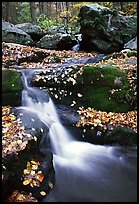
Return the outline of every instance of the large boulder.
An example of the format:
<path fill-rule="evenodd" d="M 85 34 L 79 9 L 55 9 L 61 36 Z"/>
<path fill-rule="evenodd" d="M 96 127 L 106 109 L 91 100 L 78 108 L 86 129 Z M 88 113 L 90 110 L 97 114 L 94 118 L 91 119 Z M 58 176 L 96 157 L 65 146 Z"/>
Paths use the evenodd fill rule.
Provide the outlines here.
<path fill-rule="evenodd" d="M 72 48 L 76 43 L 77 45 L 77 42 L 74 37 L 73 38 L 70 34 L 58 33 L 53 33 L 51 34 L 47 34 L 42 38 L 40 40 L 36 45 L 41 48 L 51 49 L 64 50 L 68 50 Z"/>
<path fill-rule="evenodd" d="M 45 35 L 41 27 L 36 25 L 34 25 L 30 23 L 21 23 L 23 24 L 19 24 L 15 25 L 15 27 L 21 29 L 22 30 L 31 36 L 31 37 L 34 41 L 38 41 Z"/>
<path fill-rule="evenodd" d="M 31 37 L 27 33 L 22 30 L 18 28 L 14 25 L 10 23 L 3 20 L 2 21 L 2 41 L 4 42 L 8 42 L 8 43 L 12 42 L 13 43 L 17 43 L 21 44 L 30 45 L 33 41 Z"/>
<path fill-rule="evenodd" d="M 79 13 L 80 31 L 82 33 L 82 37 L 81 48 L 87 50 L 95 50 L 104 53 L 111 53 L 116 51 L 120 51 L 123 48 L 124 44 L 136 36 L 137 32 L 137 17 L 136 15 L 132 16 L 125 16 L 125 14 L 121 12 L 118 13 L 116 10 L 112 10 L 106 7 L 98 5 L 99 4 L 88 4 L 83 6 L 82 6 Z"/>

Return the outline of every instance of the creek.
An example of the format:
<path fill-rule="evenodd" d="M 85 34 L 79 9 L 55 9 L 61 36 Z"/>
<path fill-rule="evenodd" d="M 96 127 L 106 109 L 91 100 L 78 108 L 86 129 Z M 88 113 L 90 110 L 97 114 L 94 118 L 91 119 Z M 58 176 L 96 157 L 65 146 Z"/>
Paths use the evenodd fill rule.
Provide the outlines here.
<path fill-rule="evenodd" d="M 79 141 L 73 136 L 69 130 L 65 128 L 60 120 L 54 103 L 46 90 L 45 91 L 29 85 L 29 80 L 34 73 L 34 70 L 21 70 L 24 85 L 24 89 L 22 93 L 22 106 L 17 107 L 20 111 L 22 110 L 30 114 L 36 115 L 40 121 L 44 123 L 47 128 L 49 128 L 49 136 L 51 143 L 51 150 L 53 154 L 53 163 L 56 175 L 56 182 L 54 188 L 41 202 L 137 202 L 137 155 L 136 148 L 124 148 L 119 146 L 97 145 L 87 142 Z M 40 145 L 40 151 L 44 153 L 47 149 L 47 144 L 43 141 Z"/>

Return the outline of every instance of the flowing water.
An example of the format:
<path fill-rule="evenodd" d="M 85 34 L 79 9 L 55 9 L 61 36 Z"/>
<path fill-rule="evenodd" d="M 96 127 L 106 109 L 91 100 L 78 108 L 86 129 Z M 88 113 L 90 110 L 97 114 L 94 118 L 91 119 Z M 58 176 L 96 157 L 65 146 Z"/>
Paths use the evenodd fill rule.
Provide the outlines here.
<path fill-rule="evenodd" d="M 137 159 L 136 150 L 132 149 L 127 149 L 125 150 L 117 146 L 104 146 L 91 144 L 86 142 L 76 141 L 60 122 L 55 106 L 49 95 L 45 92 L 34 87 L 29 86 L 28 81 L 32 74 L 33 73 L 27 70 L 22 71 L 24 86 L 22 102 L 22 107 L 19 108 L 31 113 L 36 114 L 39 118 L 49 129 L 49 135 L 52 146 L 53 158 L 53 162 L 56 174 L 56 182 L 54 188 L 41 202 L 137 202 L 137 165 L 136 161 Z M 44 152 L 47 147 L 42 142 L 40 150 Z"/>

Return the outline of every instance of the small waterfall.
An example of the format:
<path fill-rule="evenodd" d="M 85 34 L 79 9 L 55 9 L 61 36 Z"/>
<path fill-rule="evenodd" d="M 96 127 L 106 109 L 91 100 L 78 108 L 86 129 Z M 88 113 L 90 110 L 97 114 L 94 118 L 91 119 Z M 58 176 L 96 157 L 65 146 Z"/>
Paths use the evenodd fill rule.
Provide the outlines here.
<path fill-rule="evenodd" d="M 48 94 L 49 93 L 44 93 L 43 91 L 38 89 L 39 88 L 29 86 L 29 82 L 28 81 L 30 77 L 30 72 L 26 71 L 22 71 L 22 75 L 24 84 L 24 89 L 22 93 L 22 107 L 19 107 L 25 110 L 36 114 L 44 124 L 48 127 L 49 127 L 49 134 L 53 149 L 54 153 L 58 154 L 59 155 L 64 155 L 63 150 L 65 145 L 69 144 L 69 143 L 72 139 L 71 140 L 72 137 L 67 131 L 61 124 L 59 119 L 54 105 L 51 99 Z"/>
<path fill-rule="evenodd" d="M 31 72 L 26 71 L 22 71 L 23 80 L 24 84 L 24 89 L 22 95 L 22 107 L 18 107 L 31 113 L 35 113 L 44 124 L 49 128 L 49 132 L 50 140 L 52 144 L 53 160 L 54 167 L 56 172 L 56 183 L 54 189 L 46 196 L 42 202 L 128 202 L 136 202 L 137 192 L 137 188 L 136 184 L 137 174 L 136 166 L 134 160 L 130 160 L 131 156 L 127 157 L 121 153 L 119 147 L 115 147 L 90 144 L 91 143 L 75 141 L 70 134 L 60 122 L 59 118 L 56 111 L 54 104 L 48 94 L 34 87 L 29 86 L 29 80 L 31 76 Z M 46 144 L 42 142 L 41 150 L 45 151 L 45 146 Z"/>

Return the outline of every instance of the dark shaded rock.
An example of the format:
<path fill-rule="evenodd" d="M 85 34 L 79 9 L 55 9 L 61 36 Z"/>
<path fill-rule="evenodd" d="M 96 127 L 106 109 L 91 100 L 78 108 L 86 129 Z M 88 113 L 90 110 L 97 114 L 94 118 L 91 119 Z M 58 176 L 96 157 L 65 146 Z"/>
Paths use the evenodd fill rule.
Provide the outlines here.
<path fill-rule="evenodd" d="M 51 151 L 51 146 L 49 136 L 48 134 L 49 132 L 48 128 L 40 121 L 36 114 L 29 114 L 29 112 L 27 111 L 22 111 L 14 108 L 10 110 L 15 114 L 13 115 L 18 115 L 18 113 L 22 113 L 21 120 L 23 124 L 26 128 L 26 133 L 30 133 L 32 136 L 36 138 L 37 139 L 30 139 L 24 149 L 17 152 L 14 152 L 7 155 L 2 159 L 3 168 L 2 169 L 2 186 L 3 190 L 2 192 L 3 202 L 7 202 L 8 197 L 11 195 L 14 190 L 23 191 L 27 193 L 31 192 L 34 197 L 38 200 L 40 201 L 43 197 L 40 193 L 42 191 L 46 192 L 46 194 L 48 194 L 55 182 L 55 171 L 53 165 L 53 155 Z M 31 187 L 30 185 L 23 185 L 23 173 L 24 169 L 27 169 L 27 162 L 30 162 L 31 160 L 40 162 L 40 164 L 37 171 L 42 171 L 44 178 L 39 187 L 33 186 L 35 187 Z M 45 151 L 43 150 L 43 146 L 45 147 Z M 40 130 L 43 129 L 43 131 Z"/>
<path fill-rule="evenodd" d="M 3 20 L 2 21 L 2 41 L 4 42 L 8 42 L 8 43 L 12 42 L 13 43 L 17 43 L 21 44 L 30 45 L 33 41 L 29 35 L 27 33 L 20 29 L 16 27 L 14 27 L 16 26 L 12 24 Z"/>
<path fill-rule="evenodd" d="M 112 143 L 119 143 L 121 145 L 126 147 L 127 146 L 136 146 L 137 144 L 137 134 L 133 129 L 124 127 L 117 127 L 112 130 L 114 131 L 108 132 L 107 132 L 106 136 L 106 140 L 107 140 Z"/>
<path fill-rule="evenodd" d="M 51 182 L 54 186 L 55 180 L 55 173 L 52 160 L 53 160 L 53 156 L 51 152 L 49 150 L 46 155 L 41 154 L 38 150 L 38 143 L 32 140 L 30 141 L 29 141 L 25 149 L 19 152 L 18 155 L 14 154 L 11 154 L 7 156 L 3 159 L 3 164 L 6 169 L 3 169 L 2 173 L 3 177 L 2 186 L 3 191 L 2 192 L 3 201 L 7 201 L 8 196 L 15 190 L 17 189 L 20 191 L 24 191 L 30 193 L 30 191 L 37 200 L 41 200 L 43 196 L 41 196 L 40 192 L 44 190 L 47 194 L 51 189 L 48 182 Z M 39 188 L 37 187 L 33 187 L 33 188 L 28 185 L 26 186 L 23 185 L 23 170 L 26 169 L 26 165 L 28 161 L 31 161 L 29 160 L 40 161 L 40 165 L 38 169 L 38 171 L 42 171 L 42 173 L 44 176 L 44 178 Z"/>
<path fill-rule="evenodd" d="M 84 49 L 89 51 L 94 50 L 98 51 L 102 53 L 111 53 L 116 51 L 120 51 L 123 47 L 125 43 L 126 43 L 134 37 L 136 36 L 137 30 L 137 16 L 126 16 L 122 13 L 118 14 L 115 10 L 110 10 L 109 8 L 101 6 L 97 4 L 89 4 L 81 7 L 79 15 L 79 20 L 81 28 L 80 32 L 82 33 L 81 49 Z"/>
<path fill-rule="evenodd" d="M 34 49 L 34 53 L 30 56 L 22 57 L 18 59 L 18 65 L 20 65 L 20 63 L 27 62 L 40 62 L 45 58 L 50 55 L 45 52 L 41 51 L 35 51 Z"/>

